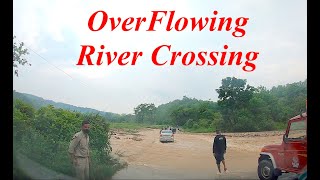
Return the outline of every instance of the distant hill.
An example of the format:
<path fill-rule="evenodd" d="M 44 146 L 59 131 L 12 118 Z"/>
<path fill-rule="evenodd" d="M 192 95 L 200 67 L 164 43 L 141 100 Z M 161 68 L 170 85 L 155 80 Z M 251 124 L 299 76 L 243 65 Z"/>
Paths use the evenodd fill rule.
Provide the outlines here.
<path fill-rule="evenodd" d="M 45 106 L 52 105 L 57 108 L 61 108 L 66 110 L 75 111 L 82 113 L 98 113 L 102 116 L 106 117 L 107 119 L 112 121 L 113 120 L 118 119 L 121 115 L 115 113 L 100 111 L 95 109 L 83 107 L 80 107 L 72 105 L 59 102 L 56 102 L 51 100 L 47 100 L 37 96 L 25 93 L 21 93 L 16 91 L 13 91 L 13 100 L 18 99 L 19 99 L 27 103 L 32 105 L 34 108 L 38 109 Z"/>

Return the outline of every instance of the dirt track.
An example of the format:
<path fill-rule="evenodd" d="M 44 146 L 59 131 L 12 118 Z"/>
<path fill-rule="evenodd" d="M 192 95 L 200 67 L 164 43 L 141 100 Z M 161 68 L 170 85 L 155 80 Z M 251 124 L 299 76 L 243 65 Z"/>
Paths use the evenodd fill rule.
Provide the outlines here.
<path fill-rule="evenodd" d="M 119 171 L 112 179 L 258 179 L 257 172 L 257 162 L 260 150 L 264 145 L 271 144 L 277 144 L 281 143 L 283 132 L 242 133 L 233 133 L 225 134 L 227 138 L 227 152 L 225 156 L 227 166 L 229 173 L 220 175 L 216 175 L 217 169 L 212 153 L 212 141 L 215 134 L 197 134 L 178 132 L 175 135 L 175 143 L 159 143 L 159 130 L 153 129 L 146 129 L 135 133 L 116 132 L 111 138 L 111 144 L 113 149 L 113 153 L 118 155 L 120 158 L 128 163 L 128 168 Z M 283 177 L 278 179 L 284 179 L 284 175 Z"/>

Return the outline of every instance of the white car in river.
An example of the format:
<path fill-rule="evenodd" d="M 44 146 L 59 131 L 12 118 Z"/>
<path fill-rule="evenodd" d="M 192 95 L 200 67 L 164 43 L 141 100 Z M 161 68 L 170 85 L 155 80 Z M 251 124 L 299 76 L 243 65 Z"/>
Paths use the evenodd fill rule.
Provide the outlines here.
<path fill-rule="evenodd" d="M 161 130 L 160 135 L 160 142 L 174 142 L 174 132 L 173 134 L 172 130 Z"/>

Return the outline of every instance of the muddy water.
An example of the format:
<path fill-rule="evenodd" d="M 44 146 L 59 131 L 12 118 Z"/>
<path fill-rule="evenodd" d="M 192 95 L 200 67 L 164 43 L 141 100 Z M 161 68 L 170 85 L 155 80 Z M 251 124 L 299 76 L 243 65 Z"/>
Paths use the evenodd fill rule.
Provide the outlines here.
<path fill-rule="evenodd" d="M 111 138 L 111 144 L 113 148 L 113 153 L 118 154 L 120 158 L 129 164 L 127 168 L 120 171 L 114 175 L 112 179 L 258 179 L 257 171 L 259 151 L 263 145 L 271 143 L 275 144 L 281 142 L 281 135 L 266 137 L 267 136 L 253 137 L 227 137 L 227 141 L 228 147 L 225 155 L 226 165 L 229 171 L 227 174 L 217 175 L 217 169 L 212 152 L 212 146 L 213 134 L 196 134 L 177 132 L 175 135 L 175 142 L 171 143 L 163 143 L 159 142 L 159 130 L 147 129 L 134 134 L 126 134 L 118 133 Z M 285 174 L 278 179 L 282 180 L 292 179 L 292 175 Z"/>

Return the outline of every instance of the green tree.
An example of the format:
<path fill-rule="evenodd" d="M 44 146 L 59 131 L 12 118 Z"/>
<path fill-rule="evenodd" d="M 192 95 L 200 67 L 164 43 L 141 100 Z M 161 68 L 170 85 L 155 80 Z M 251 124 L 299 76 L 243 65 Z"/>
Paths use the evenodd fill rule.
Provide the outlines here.
<path fill-rule="evenodd" d="M 25 103 L 20 100 L 15 100 L 13 103 L 13 137 L 16 141 L 20 142 L 23 136 L 28 133 L 29 129 L 29 127 L 31 124 L 35 116 L 35 109 L 31 106 L 30 105 Z"/>
<path fill-rule="evenodd" d="M 223 79 L 222 80 L 222 85 L 217 89 L 216 90 L 219 95 L 218 105 L 220 106 L 222 115 L 223 115 L 223 124 L 222 122 L 223 127 L 227 130 L 232 130 L 238 122 L 236 122 L 240 119 L 236 116 L 238 110 L 246 108 L 256 89 L 252 86 L 248 85 L 245 79 L 240 79 L 233 77 L 228 77 Z"/>
<path fill-rule="evenodd" d="M 18 44 L 17 42 L 13 42 L 13 66 L 15 75 L 18 76 L 18 65 L 27 65 L 31 66 L 31 65 L 24 57 L 24 56 L 29 54 L 28 49 L 25 48 L 23 42 L 21 42 Z M 13 36 L 13 41 L 15 40 L 16 36 Z"/>
<path fill-rule="evenodd" d="M 154 104 L 153 103 L 149 104 L 147 103 L 146 103 L 138 105 L 135 109 L 134 107 L 134 113 L 136 117 L 136 121 L 139 123 L 149 123 L 154 124 L 155 122 L 155 114 L 156 108 Z"/>
<path fill-rule="evenodd" d="M 306 110 L 307 90 L 307 78 L 305 81 L 301 82 L 301 81 L 284 85 L 280 85 L 276 87 L 271 88 L 270 93 L 278 99 L 278 103 L 282 106 L 281 107 L 284 111 L 283 115 L 281 119 L 285 121 L 289 118 L 301 112 Z"/>
<path fill-rule="evenodd" d="M 110 142 L 109 125 L 104 117 L 97 114 L 84 114 L 61 109 L 54 108 L 51 104 L 36 111 L 32 106 L 15 99 L 13 107 L 13 140 L 15 152 L 16 153 L 22 154 L 46 167 L 55 171 L 70 175 L 72 174 L 72 167 L 70 163 L 67 151 L 70 141 L 73 135 L 80 130 L 80 126 L 83 119 L 88 119 L 91 123 L 90 141 L 91 157 L 92 162 L 91 167 L 91 174 L 97 179 L 109 179 L 115 172 L 123 167 L 118 161 L 110 156 L 111 148 Z M 14 161 L 14 176 L 24 176 L 20 170 L 17 163 Z M 13 154 L 13 159 L 15 160 L 17 154 Z"/>

